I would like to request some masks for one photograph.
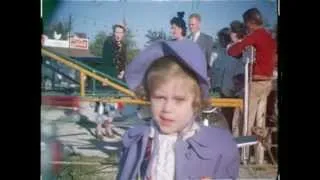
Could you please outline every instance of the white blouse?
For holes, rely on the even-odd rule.
[[[175,144],[177,140],[178,136],[179,135],[167,135],[159,133],[158,134],[158,148],[154,148],[154,144],[153,142],[152,149],[152,153],[153,155],[151,159],[151,172],[152,180],[174,180],[175,178]],[[197,123],[193,123],[193,124],[190,130],[186,132],[182,132],[182,134],[180,134],[184,140],[194,135],[199,128],[199,126]],[[151,126],[151,131],[149,136],[151,137],[155,137],[155,133],[156,129],[154,126]]]
[[[173,135],[167,135],[159,134],[158,139],[159,137],[159,148],[156,152],[154,158],[154,160],[152,166],[153,173],[152,173],[154,178],[155,176],[155,180],[174,180],[175,168],[175,154],[174,150],[176,139],[177,141],[177,136]]]

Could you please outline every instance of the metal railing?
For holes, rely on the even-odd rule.
[[[149,102],[139,99],[137,97],[134,92],[128,89],[127,84],[117,79],[99,71],[85,64],[55,52],[53,52],[43,47],[41,50],[42,55],[47,56],[54,60],[63,64],[80,72],[80,94],[82,101],[92,101],[115,102],[122,102],[132,104],[149,104]],[[106,84],[110,87],[130,97],[122,97],[118,98],[110,97],[99,97],[101,98],[94,97],[90,97],[86,96],[85,85],[86,77],[90,77],[104,84]],[[243,100],[235,98],[210,98],[210,102],[213,106],[220,107],[233,107],[243,109]]]

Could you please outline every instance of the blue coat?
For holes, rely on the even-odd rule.
[[[200,131],[186,140],[178,139],[175,146],[176,161],[175,174],[175,180],[199,180],[203,177],[209,177],[217,179],[238,179],[240,161],[240,157],[238,149],[232,135],[227,130],[219,128],[200,126]],[[144,156],[148,138],[150,131],[150,127],[145,125],[141,125],[128,130],[123,137],[123,146],[118,175],[116,180],[135,180],[138,175],[143,156]]]

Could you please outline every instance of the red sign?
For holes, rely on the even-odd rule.
[[[88,49],[88,39],[76,38],[71,38],[70,41],[70,48],[81,49]]]

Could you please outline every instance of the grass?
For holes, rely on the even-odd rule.
[[[51,172],[44,173],[42,176],[43,176],[43,180],[51,179],[64,180],[113,180],[116,178],[117,170],[116,171],[117,165],[117,158],[115,154],[111,154],[109,158],[93,157],[84,156],[78,155],[71,155],[63,160],[66,162],[72,163],[70,164],[65,164],[61,166],[60,173],[54,177],[50,174]],[[89,165],[87,164],[80,164],[81,162],[92,163],[94,163]],[[78,164],[72,164],[73,163],[80,163]]]

